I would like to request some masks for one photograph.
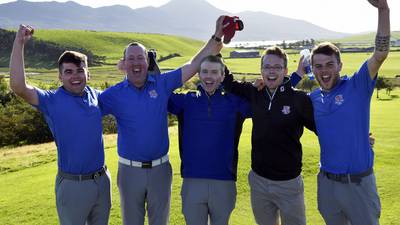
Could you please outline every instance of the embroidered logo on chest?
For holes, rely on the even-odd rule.
[[[149,90],[149,95],[150,97],[155,99],[156,98],[158,97],[158,92],[157,94],[156,90],[151,90],[150,92]]]
[[[343,104],[344,100],[343,95],[339,94],[341,95],[336,95],[335,98],[335,104],[340,106],[341,105]]]
[[[282,108],[281,112],[286,115],[290,114],[291,110],[290,112],[290,106],[283,106],[283,110]]]

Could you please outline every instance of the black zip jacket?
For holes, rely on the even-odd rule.
[[[231,74],[226,76],[223,84],[226,91],[243,97],[249,101],[251,105],[253,126],[252,129],[252,151],[251,155],[252,161],[252,170],[262,177],[273,180],[287,180],[295,178],[300,175],[302,164],[302,147],[300,140],[303,133],[304,126],[310,130],[316,132],[312,103],[308,95],[301,91],[293,89],[289,78],[285,77],[283,84],[277,88],[275,92],[271,93],[266,89],[259,91],[250,83],[233,81],[233,76]]]

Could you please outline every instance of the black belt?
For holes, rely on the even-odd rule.
[[[373,169],[371,168],[366,171],[361,173],[355,174],[335,174],[331,173],[321,170],[321,173],[331,180],[343,183],[357,183],[359,184],[361,182],[362,178],[368,176],[373,173]]]
[[[58,172],[58,176],[62,177],[66,179],[78,181],[89,180],[95,179],[103,175],[104,175],[107,170],[107,166],[103,166],[101,169],[95,172],[90,174],[78,175],[71,174],[63,172],[59,170]]]

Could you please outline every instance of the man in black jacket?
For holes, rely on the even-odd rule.
[[[290,80],[286,75],[288,71],[287,66],[287,54],[278,47],[270,47],[264,53],[261,60],[261,73],[266,87],[260,91],[250,83],[241,83],[234,81],[232,74],[226,77],[224,83],[225,89],[248,100],[251,105],[253,126],[252,131],[252,169],[249,174],[249,182],[251,190],[251,203],[256,222],[264,225],[275,224],[280,213],[282,225],[288,224],[293,225],[306,225],[303,181],[301,176],[302,158],[302,147],[300,141],[304,127],[315,131],[312,103],[306,93],[293,89]]]

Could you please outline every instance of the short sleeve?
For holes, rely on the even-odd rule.
[[[54,91],[51,91],[43,90],[39,88],[35,87],[36,91],[38,95],[39,102],[38,105],[32,105],[35,107],[44,114],[48,116],[49,116],[49,105],[51,98],[54,94]]]
[[[351,79],[354,85],[360,92],[361,93],[365,93],[364,90],[370,97],[373,93],[377,78],[377,76],[372,80],[369,73],[368,67],[368,63],[369,62],[365,61],[358,71],[355,73]]]
[[[166,93],[171,93],[176,89],[182,86],[182,72],[181,68],[168,72],[164,73],[158,76],[165,82]]]
[[[110,87],[104,91],[98,96],[100,109],[102,113],[103,116],[110,114],[113,114],[113,101],[114,103],[113,96],[113,87]]]
[[[178,94],[174,93],[170,96],[168,104],[168,111],[173,114],[176,115],[180,114],[183,110],[184,105],[184,101],[185,95],[183,94]]]

